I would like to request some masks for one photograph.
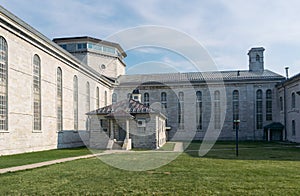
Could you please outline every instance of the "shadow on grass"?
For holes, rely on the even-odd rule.
[[[220,159],[225,159],[248,160],[266,160],[289,161],[300,161],[300,148],[294,143],[272,142],[258,142],[239,142],[239,155],[237,158],[236,153],[235,142],[217,142],[214,146],[203,158]],[[202,142],[200,141],[194,141],[185,149],[185,153],[193,157],[199,157],[199,152],[200,146]]]

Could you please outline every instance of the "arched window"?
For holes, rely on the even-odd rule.
[[[145,92],[147,93],[144,93],[144,103],[147,107],[148,106],[150,105],[149,100],[149,93]]]
[[[238,90],[234,90],[232,95],[233,99],[232,98],[233,113],[233,129],[236,129],[236,123],[234,123],[235,120],[240,120],[239,117],[239,92]]]
[[[178,95],[178,121],[179,127],[180,129],[184,129],[184,94],[183,92],[179,92]]]
[[[41,130],[41,63],[40,59],[38,55],[34,55],[33,60],[33,97],[34,123],[34,130]]]
[[[112,104],[116,104],[117,102],[117,95],[118,94],[114,93],[112,95]]]
[[[260,57],[257,53],[256,57],[256,61],[259,62],[260,62]]]
[[[266,121],[271,121],[272,119],[272,92],[269,88],[266,92]]]
[[[105,91],[104,94],[104,105],[107,106],[107,91]]]
[[[197,91],[196,94],[196,123],[197,129],[198,131],[202,130],[202,93],[201,91]]]
[[[214,94],[214,123],[215,129],[220,129],[221,127],[220,123],[221,119],[220,102],[220,93],[219,91],[215,91]]]
[[[6,40],[2,37],[0,37],[0,86],[1,84],[0,93],[0,130],[8,130],[8,98],[7,100],[8,90],[7,82],[8,74],[8,51],[7,44]]]
[[[262,89],[261,91],[260,89],[256,91],[256,128],[258,129],[262,129],[263,127],[263,109],[262,104],[263,102],[262,97],[263,99],[262,94]]]
[[[292,120],[292,136],[295,136],[296,134],[296,129],[295,120]]]
[[[167,96],[166,92],[162,92],[161,95],[161,104],[162,108],[167,108]]]
[[[294,108],[296,107],[296,102],[295,93],[293,92],[291,96],[291,100],[292,98],[291,103],[291,107]]]
[[[58,67],[57,70],[57,131],[62,131],[63,129],[63,97],[63,92],[62,75],[62,71],[60,67]]]
[[[73,100],[74,98],[73,102],[74,106],[73,104],[74,114],[74,130],[77,131],[78,129],[78,79],[76,75],[75,75],[73,79]]]
[[[86,84],[86,112],[89,112],[90,110],[90,85],[88,81]]]
[[[130,93],[127,94],[127,99],[132,99],[132,94]]]
[[[100,106],[99,102],[100,100],[99,87],[96,87],[96,108],[97,110]]]

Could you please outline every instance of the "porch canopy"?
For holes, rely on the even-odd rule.
[[[265,126],[264,125],[264,130],[269,130],[267,129],[274,130],[279,130],[279,131],[283,130],[284,126],[285,125],[283,125],[279,122],[274,122],[269,124]]]

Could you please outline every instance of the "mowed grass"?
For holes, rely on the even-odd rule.
[[[271,143],[241,143],[240,148],[240,156],[235,158],[234,143],[217,143],[212,150],[204,157],[198,157],[196,151],[199,147],[201,143],[195,142],[189,146],[186,153],[181,154],[178,158],[167,165],[148,171],[127,171],[115,168],[105,164],[97,158],[85,159],[59,164],[31,170],[0,175],[0,195],[237,195],[298,195],[300,192],[300,148],[296,148],[295,145],[286,145]],[[159,152],[163,157],[165,152]],[[132,152],[140,154],[142,152]]]
[[[14,155],[0,156],[0,169],[10,167],[23,165],[41,162],[70,157],[72,157],[90,154],[92,153],[86,148],[84,147],[81,148],[64,149],[60,149],[52,150],[37,152],[26,153]]]

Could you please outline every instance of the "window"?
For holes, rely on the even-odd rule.
[[[296,134],[296,129],[295,120],[292,120],[292,136],[295,136]]]
[[[197,91],[196,94],[196,122],[198,132],[200,130],[202,130],[202,93],[201,91]]]
[[[167,96],[166,92],[162,92],[161,95],[161,107],[163,108],[167,108]]]
[[[90,110],[90,85],[88,81],[86,84],[86,111],[89,112]]]
[[[104,105],[107,106],[107,91],[105,91],[104,94]]]
[[[258,89],[260,90],[257,90],[256,95],[256,128],[258,129],[262,129],[263,127],[263,118],[262,103],[263,103],[262,100],[262,90]]]
[[[236,127],[237,125],[234,121],[236,120],[240,120],[239,117],[239,92],[238,90],[234,90],[232,95],[233,97],[232,102],[233,112],[233,129],[234,129],[238,128]]]
[[[6,40],[2,37],[0,37],[0,88],[0,130],[8,130],[8,101],[7,97],[8,93],[7,79],[8,73],[8,53],[7,44]]]
[[[146,120],[144,119],[137,119],[137,127],[146,127]]]
[[[214,125],[215,129],[220,129],[221,127],[220,123],[221,119],[220,102],[220,93],[219,91],[215,91],[214,94]]]
[[[34,130],[41,130],[41,72],[40,59],[38,55],[34,55],[33,60],[33,94],[34,118]]]
[[[74,106],[73,104],[74,114],[74,130],[77,131],[78,129],[78,80],[76,74],[73,79],[73,100],[74,98],[73,102]]]
[[[150,105],[149,100],[149,93],[144,93],[144,103],[147,107],[148,106]]]
[[[292,95],[291,100],[292,98],[291,103],[291,107],[292,109],[296,107],[295,93],[293,91]]]
[[[183,92],[179,92],[178,97],[179,101],[178,99],[178,119],[179,129],[184,129],[184,94]]]
[[[117,95],[118,94],[114,93],[112,95],[112,104],[116,104],[117,102]]]
[[[100,101],[99,88],[98,86],[96,89],[96,108],[97,110],[100,106],[99,101]]]
[[[130,93],[127,94],[127,99],[132,99],[132,94]]]
[[[279,100],[280,102],[280,111],[283,111],[283,98],[281,96]]]
[[[266,92],[266,121],[272,121],[272,92],[269,88]]]
[[[256,61],[259,62],[260,62],[260,57],[257,53],[256,57]]]
[[[62,82],[62,71],[60,67],[58,67],[57,70],[57,131],[62,131],[63,129],[63,110],[62,106],[63,101]]]
[[[80,50],[86,49],[87,47],[87,43],[78,43],[77,45],[77,49]]]

